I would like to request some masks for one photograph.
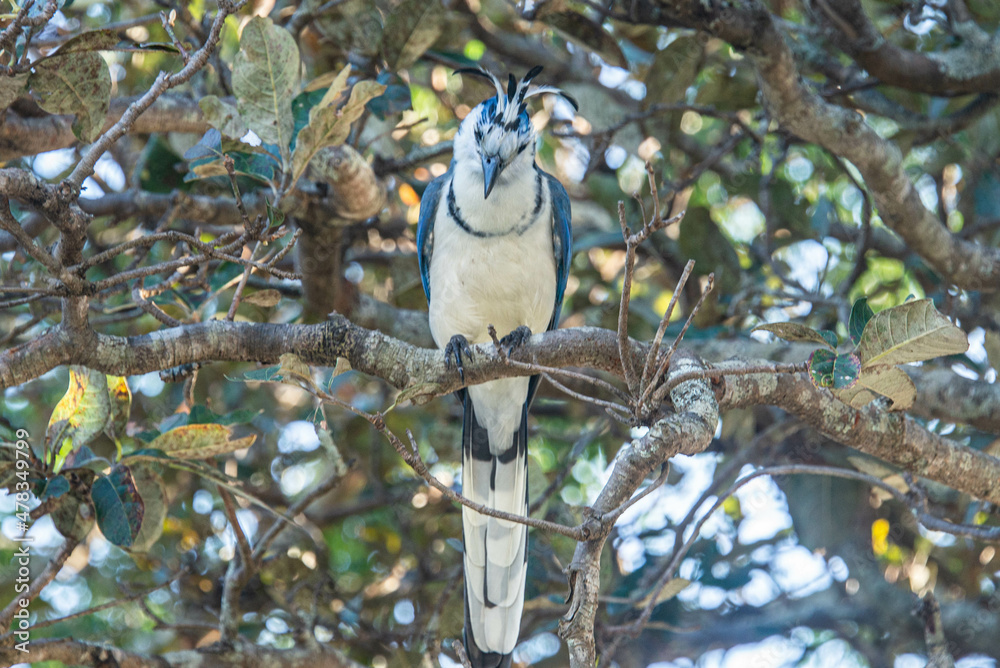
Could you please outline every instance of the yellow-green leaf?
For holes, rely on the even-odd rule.
[[[912,301],[881,311],[873,316],[866,324],[857,349],[863,368],[875,366],[889,366],[926,360],[946,355],[963,353],[969,348],[966,333],[937,311],[930,299]]]
[[[167,499],[163,481],[148,465],[139,464],[131,467],[135,488],[142,502],[143,512],[138,532],[134,536],[128,551],[134,553],[140,553],[149,550],[162,534],[167,513]]]
[[[690,580],[678,577],[670,580],[666,584],[659,592],[656,598],[657,605],[673,598],[691,584]],[[635,608],[645,608],[652,600],[654,592],[653,591],[635,604]]]
[[[288,31],[275,26],[268,17],[255,17],[247,23],[242,32],[239,51],[234,62],[232,81],[240,115],[249,127],[265,143],[277,144],[282,153],[288,150],[294,125],[291,103],[298,84],[300,61],[298,48]]]
[[[308,366],[299,357],[292,353],[284,353],[279,357],[280,367],[280,374],[285,379],[295,379],[305,383],[310,386],[313,386],[313,382],[311,372]]]
[[[787,322],[761,324],[753,328],[750,332],[762,331],[766,331],[788,341],[803,341],[815,343],[822,345],[832,351],[836,350],[835,346],[831,345],[830,341],[825,338],[817,331],[807,326],[797,323]]]
[[[148,444],[147,448],[160,450],[172,457],[180,459],[203,459],[247,448],[254,443],[256,436],[252,435],[241,438],[234,438],[231,427],[215,424],[195,424],[178,427],[162,434]]]
[[[76,114],[72,128],[75,136],[83,142],[93,142],[102,130],[109,107],[111,90],[111,79],[107,64],[98,53],[86,52],[51,57],[37,63],[29,80],[30,87],[39,97],[39,105],[46,111],[56,114]]]
[[[878,395],[883,395],[892,400],[892,410],[907,410],[912,406],[916,393],[916,388],[909,376],[901,369],[895,366],[875,366],[863,368],[855,385],[845,390],[834,390],[834,394],[842,401],[856,408],[864,407]]]
[[[126,427],[129,417],[132,397],[126,378],[118,376],[110,376],[106,377],[110,403],[110,414],[105,430],[109,437],[113,439],[118,446],[119,457],[121,453],[121,440],[126,434]]]
[[[988,364],[1000,372],[1000,334],[988,329],[985,333],[984,346],[987,353]]]
[[[319,111],[338,103],[347,86],[348,79],[351,71],[351,66],[347,65],[341,70],[331,82],[327,90],[321,99],[315,106],[310,109],[309,118],[310,123],[315,118]]]
[[[243,296],[242,302],[262,307],[272,307],[278,304],[281,299],[281,293],[273,289],[265,289]]]
[[[298,133],[295,151],[292,158],[293,184],[300,177],[315,154],[322,148],[343,143],[349,135],[351,126],[363,113],[366,103],[384,92],[386,86],[372,81],[361,81],[354,86],[349,101],[342,109],[337,110],[332,106],[321,107],[322,102],[310,112],[310,123]]]
[[[57,404],[50,417],[46,433],[46,440],[49,446],[57,448],[53,468],[57,473],[61,468],[66,458],[73,449],[88,443],[104,429],[108,422],[110,414],[110,401],[108,385],[104,374],[84,367],[70,367],[68,391]]]
[[[212,127],[216,129],[225,137],[239,139],[247,134],[248,127],[235,106],[213,95],[209,95],[201,99],[198,103],[206,122]]]
[[[4,76],[0,77],[0,110],[6,109],[12,103],[17,99],[26,93],[27,84],[29,77],[28,73],[17,74],[12,77]]]

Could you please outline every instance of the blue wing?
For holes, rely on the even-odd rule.
[[[572,256],[572,242],[570,201],[566,190],[556,178],[546,172],[539,170],[548,180],[551,195],[553,219],[553,246],[556,262],[557,277],[556,298],[553,314],[548,327],[549,330],[554,329],[558,324]]]
[[[429,304],[431,297],[429,272],[433,245],[433,228],[438,206],[443,194],[443,188],[445,184],[451,177],[454,165],[454,160],[446,173],[432,181],[425,190],[421,198],[417,232],[418,261],[424,292]]]

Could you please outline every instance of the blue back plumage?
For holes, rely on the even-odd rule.
[[[536,164],[536,168],[544,175],[549,185],[552,201],[553,225],[553,247],[556,260],[557,281],[556,298],[552,319],[549,324],[548,330],[556,329],[559,319],[564,295],[567,283],[572,254],[571,211],[568,194],[563,185],[553,176],[539,169]]]
[[[454,169],[454,160],[446,173],[434,179],[427,187],[421,197],[417,232],[418,262],[422,284],[428,304],[431,298],[430,281],[430,261],[433,248],[433,227],[439,203],[443,195],[445,185],[450,179]]]

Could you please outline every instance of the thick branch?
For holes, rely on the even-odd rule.
[[[1000,289],[1000,250],[960,239],[949,232],[934,213],[924,206],[916,189],[903,168],[902,154],[896,145],[878,135],[857,113],[826,102],[807,87],[800,75],[791,51],[768,11],[758,0],[744,2],[737,8],[730,3],[695,0],[665,0],[659,3],[648,2],[638,7],[634,15],[643,22],[685,26],[707,31],[746,52],[755,68],[770,111],[785,128],[807,142],[815,143],[856,165],[870,190],[884,222],[901,236],[911,249],[947,280],[962,288],[993,291]]]
[[[20,157],[73,146],[78,142],[72,131],[73,115],[47,115],[35,117],[23,117],[10,109],[4,112],[4,121],[0,126],[0,161],[6,162]],[[203,133],[208,127],[202,116],[197,100],[184,95],[163,95],[137,119],[130,131],[137,134],[148,134],[160,132],[178,132]],[[112,99],[103,132],[118,122],[128,107],[137,100],[139,96]]]
[[[954,23],[952,28],[961,41],[957,47],[938,53],[920,53],[907,50],[888,41],[871,22],[859,0],[818,0],[813,4],[818,13],[835,32],[837,43],[871,75],[888,84],[923,93],[940,96],[996,92],[1000,87],[1000,34],[989,36],[971,20]]]
[[[628,501],[652,470],[676,454],[692,454],[703,451],[711,442],[719,418],[718,405],[706,379],[680,383],[670,395],[677,412],[658,422],[643,437],[632,442],[619,452],[612,475],[593,505],[594,512],[602,514]],[[579,544],[568,570],[571,588],[569,610],[560,623],[560,634],[568,643],[572,668],[595,665],[596,655],[593,632],[600,588],[600,557],[605,537]],[[704,367],[698,359],[681,357],[673,363],[668,379]]]
[[[361,328],[339,315],[319,325],[288,325],[214,321],[171,328],[140,336],[118,337],[56,326],[38,338],[0,354],[0,388],[28,382],[61,364],[81,364],[110,374],[131,375],[172,368],[193,362],[238,361],[275,364],[282,353],[293,352],[308,364],[334,366],[338,358],[346,358],[353,369],[382,379],[407,393],[406,398],[419,403],[463,387],[457,370],[446,365],[441,351],[418,348],[378,332]],[[858,411],[835,400],[827,391],[815,388],[804,376],[758,374],[726,377],[721,405],[725,408],[767,404],[783,407],[835,440],[982,499],[1000,503],[1000,460],[931,433],[907,416],[884,412],[873,406]],[[590,327],[550,331],[533,337],[511,355],[511,360],[556,367],[585,367],[621,376],[616,333]],[[509,364],[497,355],[492,343],[473,346],[474,357],[463,365],[467,384],[533,373],[531,369]],[[631,346],[636,368],[643,363],[649,346],[635,341]],[[717,365],[712,369],[738,369],[755,363],[743,361]]]
[[[1000,480],[996,476],[1000,469],[1000,460],[976,450],[958,445],[925,429],[910,417],[896,413],[889,413],[877,407],[877,401],[860,410],[837,401],[830,401],[827,393],[816,389],[804,374],[780,376],[747,375],[726,378],[722,405],[733,408],[764,404],[781,407],[832,439],[899,466],[913,474],[941,482],[979,498],[1000,500]]]
[[[58,661],[66,665],[103,667],[114,666],[121,668],[260,668],[310,668],[317,666],[332,668],[360,668],[360,666],[332,648],[316,644],[297,647],[291,650],[281,650],[242,642],[235,647],[211,646],[198,649],[173,652],[161,656],[143,655],[104,645],[71,639],[50,640],[35,640],[30,643],[28,655],[9,647],[0,648],[0,664],[9,665],[24,662]]]

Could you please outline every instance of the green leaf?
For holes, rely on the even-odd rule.
[[[281,226],[285,220],[285,213],[280,209],[275,209],[269,200],[265,199],[266,213],[270,228],[276,228]]]
[[[29,82],[30,88],[40,97],[39,104],[44,110],[54,114],[76,114],[72,128],[75,136],[83,142],[93,142],[101,133],[109,107],[111,90],[111,77],[105,60],[98,53],[86,52],[51,57],[35,64]]]
[[[236,107],[214,95],[209,95],[201,99],[198,103],[206,122],[224,136],[235,139],[239,139],[245,136],[248,130],[247,126]]]
[[[60,475],[48,480],[44,490],[39,497],[39,501],[44,501],[50,498],[57,498],[70,491],[70,485],[68,480],[64,476]]]
[[[263,142],[277,145],[284,155],[292,138],[293,118],[291,108],[293,94],[298,84],[300,61],[298,48],[292,36],[285,30],[275,26],[269,18],[257,16],[250,20],[243,30],[240,42],[240,49],[234,61],[232,83],[240,114],[248,126]]]
[[[444,22],[445,16],[442,3],[434,1],[420,0],[403,0],[386,19],[381,46],[381,52],[389,70],[395,71],[409,67],[432,46],[444,30]]]
[[[812,382],[818,387],[840,390],[850,388],[857,382],[861,366],[858,356],[853,353],[837,354],[828,350],[818,349],[810,357],[808,367]]]
[[[26,93],[29,77],[28,73],[17,74],[12,77],[4,76],[0,76],[0,110],[6,109],[17,99]]]
[[[125,458],[147,459],[160,460],[168,460],[172,459],[161,450],[147,447],[127,454]]]
[[[296,141],[296,147],[292,159],[292,183],[296,182],[317,152],[323,148],[343,143],[349,135],[351,126],[362,114],[368,101],[384,92],[385,86],[372,81],[361,81],[354,86],[349,101],[342,109],[337,110],[330,104],[324,107],[322,101],[310,111],[310,122],[299,134]],[[332,85],[330,91],[335,90]]]
[[[856,351],[864,367],[879,366],[889,366],[926,360],[946,355],[964,353],[968,348],[968,339],[964,332],[936,310],[930,298],[908,302],[879,312],[870,319],[864,329]]]
[[[255,435],[234,439],[232,429],[227,426],[216,424],[194,424],[179,427],[162,434],[149,444],[149,448],[158,449],[167,455],[179,459],[204,459],[250,447],[256,439]]]
[[[46,433],[46,441],[49,446],[57,448],[52,468],[57,473],[72,450],[88,443],[104,430],[110,415],[110,400],[107,382],[104,374],[84,367],[70,367],[68,391],[57,404],[50,417]]]
[[[852,343],[857,346],[860,341],[865,327],[874,314],[873,310],[868,306],[866,297],[862,297],[854,303],[850,316],[848,329]]]
[[[130,547],[138,535],[142,525],[144,513],[144,503],[138,491],[132,471],[130,467],[119,464],[115,466],[107,476],[100,476],[96,478],[91,489],[91,499],[93,503],[99,528],[109,542],[124,548]]]
[[[916,395],[916,388],[909,376],[901,369],[895,366],[875,366],[862,369],[856,385],[845,390],[834,392],[838,399],[856,408],[864,407],[878,395],[887,396],[892,402],[892,410],[908,410],[912,405]]]
[[[836,351],[836,335],[828,331],[822,333],[804,325],[791,322],[784,322],[780,323],[770,323],[757,326],[750,332],[767,331],[787,341],[803,341],[815,343],[828,347],[832,351]],[[833,334],[833,344],[831,344],[829,337],[824,335]]]
[[[831,349],[836,349],[839,341],[839,338],[835,331],[828,330],[819,330],[818,333],[824,340]]]
[[[396,74],[388,71],[384,71],[378,74],[376,81],[387,86],[386,91],[381,95],[374,98],[367,103],[366,108],[383,121],[390,115],[412,109],[412,99],[409,85]]]
[[[207,130],[200,140],[193,146],[186,150],[183,156],[185,160],[192,161],[201,160],[207,158],[215,159],[223,157],[222,146],[222,135],[220,131],[214,128]]]
[[[135,487],[142,501],[143,511],[140,528],[133,538],[132,542],[128,549],[131,553],[146,552],[162,534],[167,513],[167,500],[163,480],[147,465],[138,465],[131,468]]]
[[[105,458],[97,455],[87,446],[85,445],[73,450],[66,459],[64,465],[64,470],[80,468],[92,465],[99,467],[102,470],[111,466],[111,463]]]

